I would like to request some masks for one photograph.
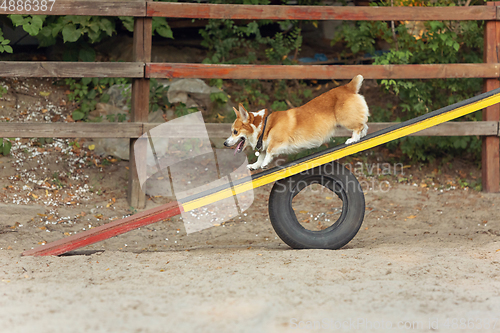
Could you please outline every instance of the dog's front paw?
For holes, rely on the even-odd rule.
[[[253,163],[255,164],[251,164],[247,165],[247,169],[249,169],[251,171],[257,170],[260,166],[257,165],[257,163]]]

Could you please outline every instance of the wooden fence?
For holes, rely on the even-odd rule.
[[[500,63],[499,59],[500,29],[500,2],[488,2],[486,6],[444,7],[349,7],[327,6],[279,6],[204,4],[128,1],[111,2],[50,0],[46,11],[27,10],[16,2],[15,10],[10,11],[8,6],[0,9],[0,14],[134,16],[133,62],[117,63],[29,62],[0,62],[0,77],[127,77],[133,79],[132,92],[131,122],[114,124],[60,123],[0,123],[0,137],[67,137],[94,138],[115,137],[130,138],[132,145],[138,137],[157,124],[148,124],[149,98],[149,78],[211,78],[234,79],[349,79],[360,73],[368,79],[485,78],[485,92],[500,87]],[[154,16],[169,18],[271,20],[374,20],[382,21],[431,20],[487,20],[485,31],[485,49],[484,64],[386,65],[296,65],[292,66],[248,65],[219,65],[168,63],[151,63],[152,20]],[[499,136],[500,111],[499,104],[483,110],[483,122],[458,122],[446,123],[418,133],[423,136],[450,136],[473,135],[483,136],[482,171],[483,190],[487,192],[499,192],[500,179]],[[129,188],[128,196],[131,206],[141,208],[145,206],[145,198],[138,181],[133,150],[131,148]],[[230,124],[206,124],[211,137],[225,137],[229,135]],[[391,123],[370,123],[370,132],[387,127]],[[339,130],[336,136],[349,136],[346,130]]]

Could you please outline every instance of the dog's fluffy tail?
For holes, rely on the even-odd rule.
[[[357,75],[352,79],[350,83],[348,83],[346,87],[354,93],[358,93],[364,78],[363,77],[362,75]]]

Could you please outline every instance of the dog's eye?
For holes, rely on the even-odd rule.
[[[236,130],[233,131],[234,135],[235,135],[239,132]]]

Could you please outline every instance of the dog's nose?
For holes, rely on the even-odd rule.
[[[228,147],[228,144],[226,140],[224,143],[224,146]]]

